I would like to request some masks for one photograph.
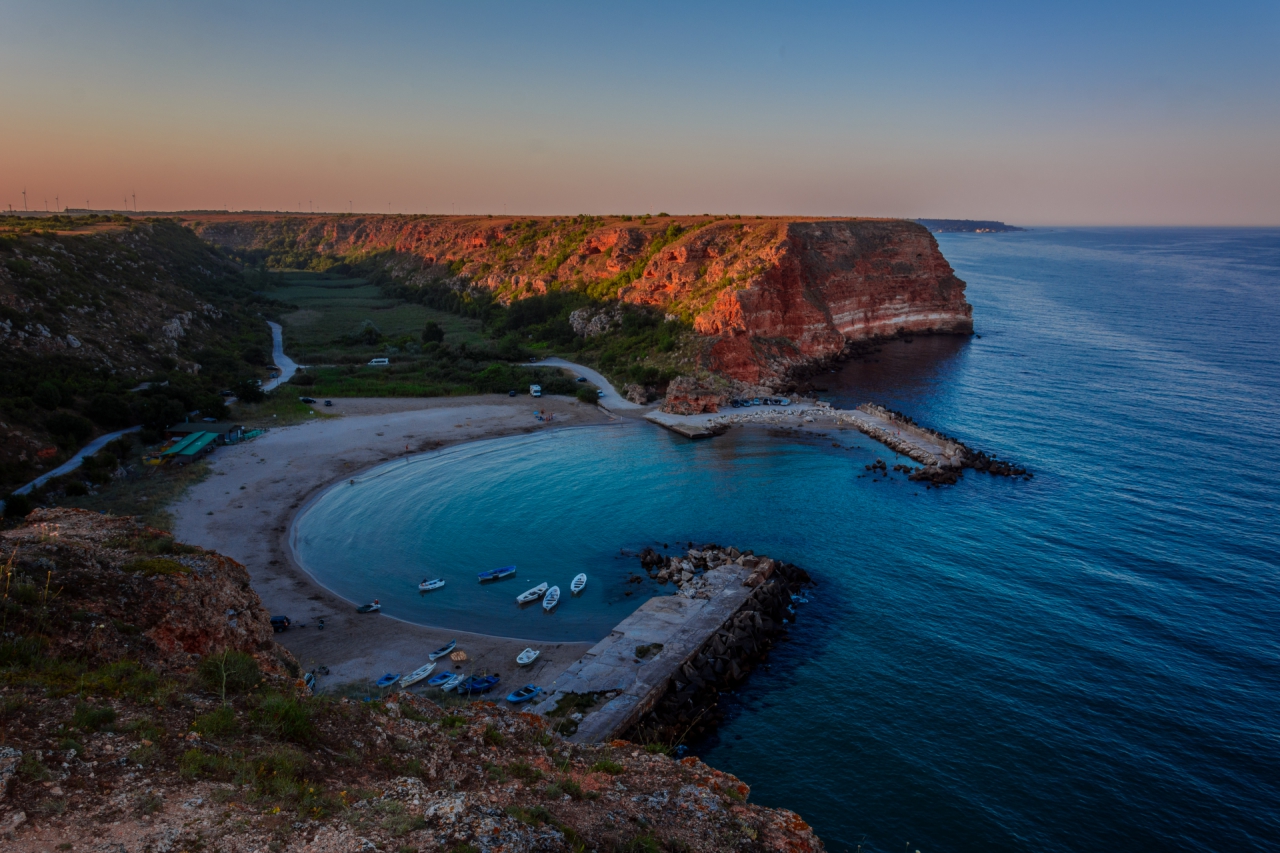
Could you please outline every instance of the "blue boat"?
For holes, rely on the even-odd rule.
[[[452,673],[446,671],[432,677],[426,682],[428,686],[437,687],[442,685],[451,678],[454,677]]]
[[[456,690],[457,693],[465,695],[480,693],[486,693],[494,687],[501,678],[496,674],[484,676],[475,676],[461,684]]]
[[[543,692],[542,688],[535,685],[529,684],[510,694],[506,697],[507,701],[513,704],[520,704],[529,701]]]
[[[398,681],[401,676],[399,673],[387,673],[376,682],[376,687],[383,688],[390,686]]]
[[[507,578],[516,574],[516,565],[509,566],[478,573],[478,579],[480,583]]]

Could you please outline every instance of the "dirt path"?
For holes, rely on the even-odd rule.
[[[332,483],[387,460],[463,442],[562,427],[610,423],[610,418],[598,408],[560,397],[544,397],[534,405],[528,397],[484,396],[448,399],[335,399],[333,408],[316,407],[326,416],[297,426],[275,429],[251,443],[218,449],[209,461],[214,473],[171,507],[177,539],[214,549],[245,564],[254,587],[272,613],[285,615],[307,627],[291,629],[278,637],[308,670],[324,664],[332,673],[320,683],[321,689],[377,678],[387,672],[408,673],[426,662],[426,653],[455,638],[469,657],[462,670],[501,673],[501,695],[528,682],[546,685],[590,647],[590,643],[533,644],[544,651],[535,665],[517,670],[514,657],[528,644],[521,641],[419,626],[378,615],[357,615],[353,605],[320,586],[292,558],[287,534],[296,511],[311,497]],[[534,407],[556,414],[552,428],[533,418]],[[326,628],[316,630],[321,618]]]

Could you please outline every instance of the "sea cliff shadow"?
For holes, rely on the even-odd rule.
[[[954,393],[953,377],[964,366],[972,340],[968,335],[934,335],[889,341],[864,358],[848,362],[834,373],[817,374],[810,380],[816,389],[827,389],[820,395],[840,408],[852,408],[871,401],[902,411],[921,411],[942,396]]]

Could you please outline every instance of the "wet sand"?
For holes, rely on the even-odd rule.
[[[563,427],[607,424],[615,419],[596,407],[561,397],[532,398],[487,395],[463,398],[395,398],[333,399],[333,408],[314,407],[320,414],[311,422],[272,430],[254,442],[218,449],[209,460],[214,473],[171,507],[177,539],[214,549],[246,565],[254,587],[273,615],[288,615],[298,626],[276,636],[307,670],[326,665],[331,673],[319,681],[321,691],[374,680],[388,672],[408,673],[427,662],[427,653],[455,638],[468,659],[461,664],[442,659],[436,671],[448,666],[466,672],[497,672],[503,677],[492,699],[528,682],[545,686],[591,647],[592,643],[528,643],[514,639],[419,626],[376,614],[356,615],[353,604],[324,589],[293,559],[287,535],[295,513],[311,498],[331,484],[384,461],[464,442]],[[527,644],[543,650],[536,664],[518,668],[514,658]],[[534,408],[555,414],[550,425],[533,418]],[[507,633],[495,618],[494,634]]]

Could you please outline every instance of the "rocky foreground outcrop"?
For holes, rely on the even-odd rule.
[[[689,322],[701,339],[701,367],[742,382],[776,386],[818,363],[838,357],[850,344],[899,334],[972,332],[972,311],[959,280],[926,227],[906,220],[708,217],[598,217],[544,218],[357,216],[244,216],[213,217],[193,224],[200,236],[237,251],[288,248],[353,259],[386,252],[392,274],[408,282],[436,281],[445,274],[492,292],[504,303],[566,287],[585,290],[598,298],[649,306]],[[603,320],[593,326],[585,315],[575,327],[582,336],[600,332]]]
[[[271,638],[269,622],[242,566],[220,555],[175,543],[165,534],[133,522],[72,510],[49,510],[0,536],[4,629],[0,650],[0,846],[15,853],[56,849],[119,851],[429,851],[686,850],[803,851],[823,849],[813,831],[793,812],[750,805],[748,785],[690,758],[676,762],[661,749],[623,741],[589,746],[569,743],[550,731],[544,718],[478,702],[445,708],[405,692],[374,701],[312,696],[294,678],[297,664]]]

